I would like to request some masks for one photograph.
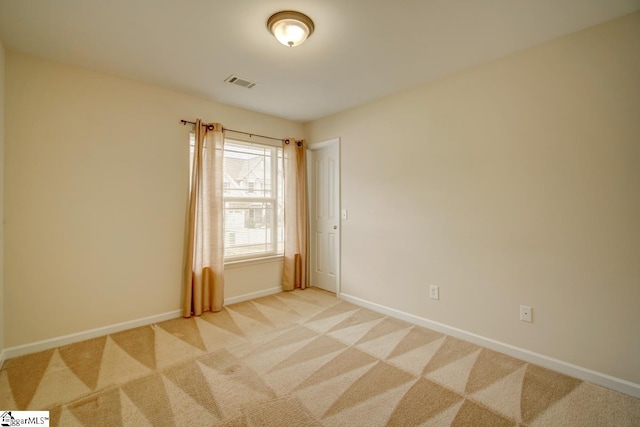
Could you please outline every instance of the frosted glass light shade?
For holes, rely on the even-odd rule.
[[[293,11],[283,11],[275,14],[270,17],[267,22],[267,26],[269,30],[281,44],[291,47],[297,46],[303,43],[312,33],[314,29],[313,21],[307,16],[301,13]]]

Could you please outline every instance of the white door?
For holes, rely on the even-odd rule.
[[[340,169],[339,156],[339,140],[334,140],[310,146],[308,164],[310,233],[310,284],[334,293],[338,292],[339,251],[340,247],[340,190],[339,173]]]

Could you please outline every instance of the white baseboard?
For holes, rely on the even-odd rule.
[[[351,303],[364,307],[383,314],[440,332],[519,359],[577,378],[636,397],[640,399],[640,385],[629,381],[575,365],[537,353],[488,338],[450,326],[375,303],[346,294],[341,292],[339,298]]]
[[[0,353],[0,368],[6,359],[8,359],[58,347],[89,339],[119,332],[125,330],[156,323],[180,317],[182,313],[180,309],[170,312],[98,328],[36,342],[3,349]],[[269,289],[225,299],[225,305],[232,304],[249,300],[282,292],[282,287],[275,287]]]
[[[170,312],[147,317],[97,328],[36,342],[3,349],[0,353],[0,368],[5,360],[53,348],[60,347],[77,342],[99,337],[130,329],[178,318],[183,314],[181,310],[170,311]],[[225,299],[224,301],[225,305],[232,304],[282,292],[282,287],[273,288]]]
[[[275,294],[279,293],[283,291],[281,286],[279,287],[275,287],[268,289],[255,292],[234,297],[229,298],[225,298],[224,303],[226,305],[228,305],[246,301],[258,298]]]
[[[180,317],[182,313],[180,309],[162,314],[150,316],[143,318],[88,330],[72,334],[4,349],[2,353],[4,359],[8,359],[45,350],[62,346],[85,340],[94,338],[130,329]]]

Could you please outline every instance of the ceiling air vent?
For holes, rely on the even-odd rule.
[[[225,79],[225,83],[226,82],[243,87],[248,89],[253,88],[256,84],[256,83],[246,80],[234,75],[232,75]]]

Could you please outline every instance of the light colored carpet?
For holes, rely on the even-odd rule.
[[[0,373],[0,409],[51,410],[52,426],[171,426],[194,425],[227,426],[575,426],[640,426],[640,400],[588,383],[347,303],[314,288],[275,295],[228,306],[222,312],[189,319],[176,319],[5,361]]]

